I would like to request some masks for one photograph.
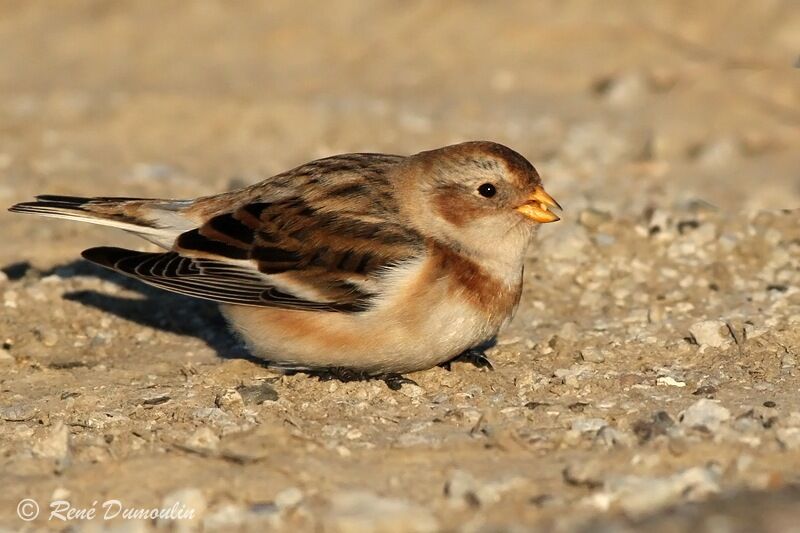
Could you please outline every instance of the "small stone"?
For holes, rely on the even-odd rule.
[[[717,388],[712,385],[703,385],[694,391],[692,394],[696,396],[705,396],[711,398],[717,392]]]
[[[683,412],[679,418],[681,423],[685,426],[690,427],[704,427],[710,431],[714,432],[718,430],[721,424],[729,420],[731,416],[729,410],[718,403],[717,401],[703,398],[693,404]]]
[[[619,506],[629,516],[638,517],[679,502],[683,500],[695,501],[719,492],[719,473],[713,468],[696,467],[662,478],[654,478],[634,476],[625,476],[608,480],[604,485],[604,499]]]
[[[650,420],[640,420],[634,423],[632,427],[633,432],[638,438],[641,444],[658,436],[668,434],[669,430],[675,425],[674,422],[668,413],[664,411],[659,411],[652,416]]]
[[[236,415],[242,414],[244,407],[244,402],[240,393],[234,389],[226,389],[225,391],[218,393],[215,399],[215,405],[227,412]]]
[[[263,382],[256,385],[246,386],[242,386],[236,389],[240,394],[242,399],[246,405],[259,405],[265,402],[278,400],[279,396],[278,392],[269,383]]]
[[[763,428],[763,422],[758,417],[753,409],[751,409],[736,417],[732,424],[733,429],[741,433],[753,433],[760,432]]]
[[[554,371],[554,377],[558,378],[565,384],[574,388],[578,388],[578,380],[581,375],[586,372],[587,368],[586,366],[575,365],[569,369],[565,368],[559,368]]]
[[[208,453],[215,452],[218,448],[220,440],[218,435],[210,428],[206,427],[200,427],[185,441],[185,447],[190,450],[202,453]]]
[[[726,324],[718,320],[707,320],[693,324],[690,328],[690,332],[695,341],[701,346],[720,347],[725,346],[731,342],[730,334]]]
[[[168,393],[160,392],[162,393],[156,393],[141,400],[142,405],[149,408],[167,403],[171,398]]]
[[[304,497],[303,493],[298,487],[291,487],[281,491],[275,496],[274,501],[275,505],[280,509],[289,509],[298,506],[302,501]]]
[[[200,408],[193,411],[192,417],[204,423],[209,423],[216,427],[228,430],[237,426],[235,421],[232,416],[225,411],[217,407],[210,407],[206,408]]]
[[[410,383],[403,383],[401,387],[398,392],[410,398],[418,398],[424,395],[424,389],[418,385]]]
[[[181,532],[198,531],[207,509],[207,501],[202,491],[197,488],[185,488],[170,492],[161,500],[161,509],[169,515],[163,517],[159,517],[156,523],[157,529],[168,529],[175,532]]]
[[[573,421],[571,425],[571,430],[583,433],[595,433],[608,425],[605,420],[598,418],[580,418]]]
[[[658,377],[656,381],[657,385],[671,386],[676,387],[686,387],[686,382],[678,381],[674,378],[670,376],[662,376]]]
[[[491,505],[500,501],[504,493],[526,484],[525,480],[515,477],[507,479],[487,482],[479,482],[470,474],[462,470],[454,470],[450,474],[444,488],[444,492],[451,504],[457,507],[468,506],[474,507]]]
[[[382,497],[369,492],[357,491],[346,491],[334,494],[331,499],[331,505],[323,520],[326,532],[345,533],[366,533],[391,532],[432,533],[440,530],[438,522],[433,514],[427,509],[404,500]]]
[[[632,441],[630,434],[622,432],[610,426],[604,426],[598,430],[594,443],[609,448],[620,446],[629,446]]]
[[[604,474],[604,466],[601,461],[593,460],[587,460],[589,461],[577,462],[568,465],[562,472],[563,479],[568,485],[590,488],[590,489],[599,487],[603,484]]]
[[[596,363],[601,363],[605,361],[605,357],[601,350],[597,348],[593,347],[588,347],[580,350],[581,357],[584,361]]]
[[[20,422],[32,419],[37,413],[37,409],[30,404],[17,403],[7,407],[0,408],[0,418],[6,421],[13,422]]]

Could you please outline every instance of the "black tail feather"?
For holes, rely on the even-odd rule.
[[[60,195],[37,195],[36,198],[37,202],[48,203],[55,203],[79,206],[91,201],[91,198]]]
[[[118,261],[131,257],[141,255],[145,255],[145,253],[116,247],[96,247],[84,250],[81,254],[83,258],[97,264],[108,268],[115,269]]]

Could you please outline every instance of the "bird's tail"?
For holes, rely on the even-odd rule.
[[[175,238],[181,233],[193,228],[194,224],[184,215],[185,209],[191,205],[191,201],[112,197],[90,198],[50,195],[36,196],[36,201],[19,203],[8,209],[12,212],[34,214],[40,216],[87,222],[95,224],[119,228],[139,235],[165,247],[170,247]]]

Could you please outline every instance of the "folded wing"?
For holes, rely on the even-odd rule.
[[[423,239],[415,232],[398,223],[386,198],[376,199],[388,208],[379,212],[373,204],[368,216],[354,205],[354,201],[372,201],[362,197],[337,204],[335,198],[305,198],[297,196],[274,202],[249,201],[212,217],[201,226],[177,236],[172,251],[164,253],[144,253],[114,248],[94,248],[83,252],[87,259],[166,290],[228,304],[342,312],[356,312],[368,309],[381,290],[380,275],[392,267],[419,256],[423,249]],[[353,193],[364,194],[351,187]]]

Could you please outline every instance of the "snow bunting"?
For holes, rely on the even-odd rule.
[[[153,253],[110,247],[91,248],[82,253],[86,259],[156,287],[221,303],[223,312],[254,354],[276,365],[298,369],[347,369],[369,377],[423,370],[448,361],[494,337],[513,314],[520,299],[525,249],[538,224],[560,220],[550,209],[560,207],[543,189],[538,172],[522,155],[500,144],[481,141],[463,143],[407,156],[367,153],[345,154],[316,160],[239,190],[192,200],[174,200],[102,197],[38,196],[36,201],[14,205],[10,211],[88,222],[125,229],[158,245],[166,251]]]

